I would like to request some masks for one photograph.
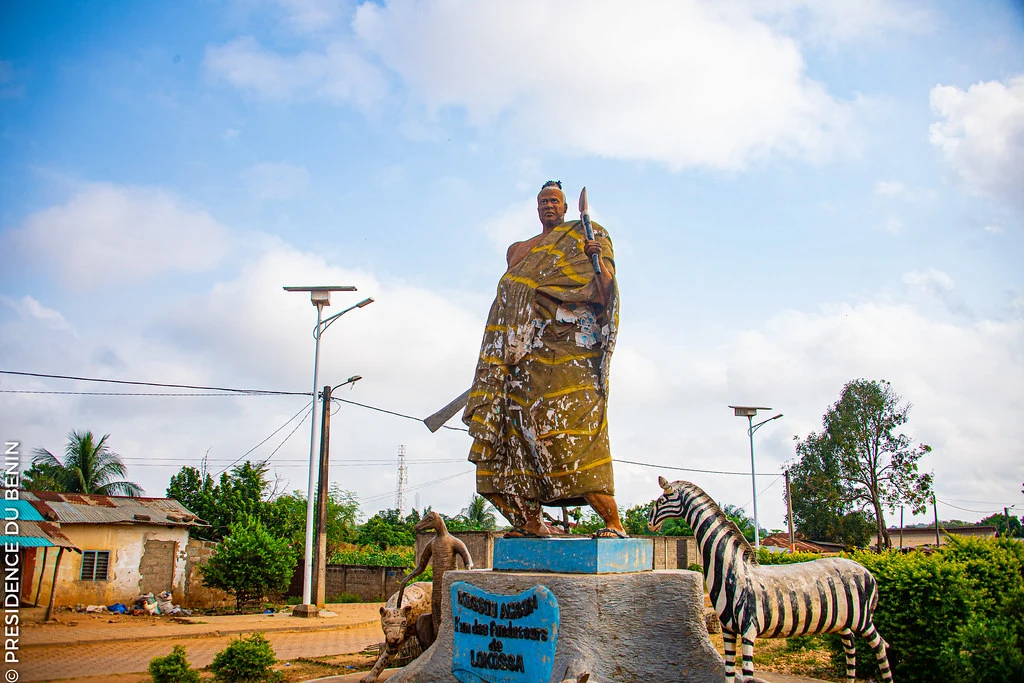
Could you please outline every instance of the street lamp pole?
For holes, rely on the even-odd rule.
[[[303,604],[296,607],[293,611],[293,616],[317,616],[319,610],[312,603],[312,568],[313,546],[314,496],[317,486],[317,466],[318,462],[317,443],[317,421],[318,377],[321,335],[333,322],[346,313],[356,308],[360,308],[374,302],[373,298],[368,298],[326,319],[322,317],[323,308],[330,305],[330,292],[335,291],[351,292],[357,289],[353,286],[286,286],[284,291],[295,292],[309,292],[312,304],[317,308],[317,323],[313,332],[315,347],[312,395],[310,452],[307,492],[307,512],[306,521],[303,584]]]
[[[753,434],[766,423],[782,417],[781,413],[755,424],[751,421],[759,410],[771,410],[767,407],[743,406],[728,406],[734,409],[734,416],[747,417],[748,421],[748,434],[750,446],[754,525],[755,549],[760,549],[759,524],[757,501],[757,492]]]

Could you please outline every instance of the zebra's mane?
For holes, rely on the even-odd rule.
[[[735,522],[729,518],[715,501],[702,489],[691,482],[683,482],[694,489],[693,496],[696,502],[710,510],[712,514],[716,516],[721,524],[725,527],[727,532],[740,544],[744,561],[756,565],[758,564],[756,553]]]

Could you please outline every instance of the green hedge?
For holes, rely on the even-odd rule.
[[[963,539],[951,537],[949,545],[932,554],[860,551],[847,556],[868,567],[878,582],[879,604],[875,614],[875,626],[889,645],[888,655],[894,678],[902,683],[928,683],[941,680],[968,683],[1024,681],[1024,543],[1010,539]],[[865,640],[857,638],[858,678],[879,678],[877,664]],[[829,640],[837,666],[845,661],[840,639],[833,635]]]

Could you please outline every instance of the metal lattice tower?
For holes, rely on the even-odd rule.
[[[408,480],[408,472],[406,460],[406,449],[405,445],[400,445],[398,455],[398,475],[397,479],[395,505],[401,515],[404,511],[405,505],[405,492]]]

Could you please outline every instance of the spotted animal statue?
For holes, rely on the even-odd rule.
[[[703,561],[706,588],[721,622],[725,644],[726,680],[736,680],[736,640],[741,640],[742,680],[753,678],[753,648],[756,637],[776,638],[825,633],[839,633],[846,655],[846,681],[853,683],[856,669],[855,635],[864,636],[877,658],[882,681],[892,682],[885,643],[873,625],[873,614],[878,602],[877,584],[871,573],[861,565],[849,559],[830,558],[785,565],[759,566],[752,548],[735,525],[702,489],[687,481],[669,482],[659,476],[659,483],[664,492],[655,502],[648,518],[648,527],[655,532],[669,518],[683,518],[693,530]]]
[[[429,622],[433,585],[429,582],[417,582],[407,586],[403,585],[398,592],[392,595],[380,610],[381,625],[385,636],[385,648],[377,661],[367,675],[360,679],[360,683],[374,683],[378,678],[390,659],[394,657],[410,636],[417,635],[417,626],[421,628],[424,618]],[[421,643],[423,649],[428,646]]]
[[[461,557],[465,569],[473,569],[474,565],[470,554],[464,542],[450,534],[442,517],[434,511],[430,511],[414,526],[417,532],[431,529],[435,530],[435,535],[425,546],[414,569],[403,581],[403,585],[422,573],[428,564],[432,564],[433,572],[432,625],[433,631],[428,643],[421,642],[424,648],[429,647],[440,628],[444,593],[443,588],[443,578],[446,571],[457,568],[457,558]]]

